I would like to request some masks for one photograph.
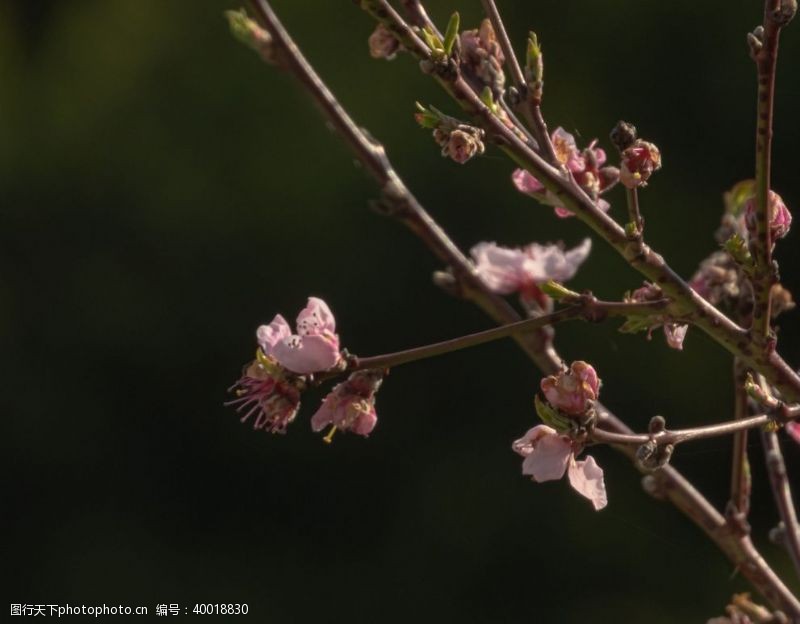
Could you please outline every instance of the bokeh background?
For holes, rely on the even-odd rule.
[[[489,327],[481,312],[438,291],[429,277],[439,266],[412,234],[366,208],[376,189],[289,77],[265,65],[230,37],[221,14],[231,3],[151,0],[7,0],[0,5],[0,332],[3,367],[5,568],[13,572],[5,602],[142,604],[249,603],[251,619],[267,622],[523,622],[705,621],[747,585],[701,533],[674,510],[645,496],[629,463],[607,448],[591,451],[606,471],[610,505],[598,514],[563,482],[536,486],[523,478],[509,443],[536,422],[531,402],[540,377],[510,340],[396,369],[379,395],[380,424],[368,440],[342,434],[328,447],[307,426],[321,394],[310,394],[286,437],[255,432],[221,403],[254,348],[253,330],[279,311],[292,319],[310,293],[327,299],[337,316],[343,344],[354,353],[374,355]],[[665,163],[642,198],[651,243],[686,277],[713,248],[723,190],[752,173],[755,74],[745,47],[745,33],[761,19],[759,1],[574,2],[499,2],[519,49],[529,28],[538,31],[546,56],[546,112],[549,122],[609,147],[607,132],[622,117],[661,147]],[[486,239],[509,245],[558,240],[574,245],[588,234],[577,220],[561,220],[510,188],[511,164],[496,149],[462,167],[441,158],[431,138],[412,121],[414,100],[457,111],[408,57],[378,63],[366,54],[371,20],[350,2],[275,0],[274,6],[317,68],[358,121],[385,143],[396,167],[429,210],[464,248]],[[666,349],[662,336],[620,335],[611,322],[598,326],[572,324],[557,330],[563,356],[594,361],[605,383],[602,400],[639,430],[658,412],[675,428],[731,416],[730,358],[704,336],[691,330],[682,353]],[[784,32],[778,84],[774,185],[791,207],[800,205],[798,174],[800,25]],[[727,499],[729,440],[717,440],[681,447],[674,460],[720,507]],[[641,279],[599,242],[573,284],[611,299],[640,284]],[[775,519],[757,442],[752,443],[754,532],[766,555],[791,579],[787,557],[764,538]],[[457,8],[465,26],[478,25],[479,2],[430,0],[429,9],[440,25]],[[779,247],[782,274],[790,290],[800,291],[796,230]],[[779,345],[790,362],[800,362],[800,325],[792,312],[783,320]],[[787,448],[790,473],[800,468],[798,452]],[[621,218],[622,190],[614,191],[615,213]]]

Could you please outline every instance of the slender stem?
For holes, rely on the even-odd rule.
[[[548,129],[541,112],[541,102],[535,101],[514,51],[501,16],[493,0],[481,0],[485,11],[494,29],[504,55],[511,79],[520,96],[519,106],[521,113],[531,129],[536,133],[537,142],[542,149],[547,161],[555,166],[558,162]]]
[[[762,431],[761,437],[764,449],[767,468],[774,497],[780,518],[784,526],[785,534],[784,542],[788,550],[796,570],[800,575],[800,529],[789,483],[785,463],[780,448],[777,433],[770,431]]]
[[[756,233],[751,242],[751,252],[756,263],[752,281],[755,301],[752,314],[753,318],[752,330],[755,341],[763,345],[771,333],[771,290],[776,277],[772,264],[772,246],[770,222],[769,197],[771,170],[771,147],[773,131],[773,120],[775,81],[778,47],[781,26],[772,15],[780,5],[780,0],[764,0],[764,29],[760,49],[754,56],[758,75],[755,171],[756,187],[756,213],[755,217]]]
[[[751,488],[751,477],[750,466],[747,454],[748,429],[744,429],[734,433],[733,444],[733,452],[731,472],[731,489],[730,502],[734,510],[738,513],[741,520],[745,519],[749,513]],[[744,419],[748,412],[748,396],[744,389],[746,371],[739,360],[734,360],[734,419],[739,420]]]
[[[463,296],[473,301],[498,323],[511,323],[521,318],[503,297],[490,292],[469,261],[435,221],[426,212],[394,172],[381,146],[368,138],[362,131],[341,133],[345,142],[383,188],[385,199],[396,207],[391,214],[420,237],[436,256],[451,266]],[[659,492],[701,528],[742,572],[745,577],[774,605],[793,617],[800,618],[800,604],[763,559],[748,538],[733,532],[723,516],[674,468],[667,466],[654,473]],[[341,106],[337,103],[302,56],[282,25],[264,0],[257,0],[256,9],[266,27],[286,57],[296,56],[294,61],[287,66],[319,105],[324,115],[337,128],[358,129]],[[562,361],[545,331],[514,335],[521,348],[546,375],[560,371]],[[620,433],[631,433],[631,429],[599,403],[596,407],[604,427]],[[614,446],[631,459],[636,451],[631,445]],[[384,166],[382,173],[375,170],[374,164]]]
[[[772,417],[766,414],[705,426],[675,430],[667,430],[650,434],[620,434],[597,428],[592,431],[590,435],[591,439],[598,442],[633,445],[641,445],[652,440],[660,444],[674,444],[708,438],[728,435],[740,431],[763,426],[773,421]]]
[[[636,188],[626,188],[626,196],[629,219],[629,222],[634,224],[636,237],[641,239],[643,230],[643,221],[641,215],[639,203],[638,192]]]
[[[527,319],[449,340],[392,353],[364,358],[357,358],[354,369],[374,369],[387,368],[453,352],[483,344],[517,334],[534,330],[568,320],[576,319],[582,317],[584,313],[581,306],[573,306],[543,316]]]
[[[749,367],[763,374],[791,401],[800,401],[800,376],[774,350],[765,357],[751,349],[749,333],[701,297],[667,264],[662,256],[643,243],[629,240],[621,226],[599,208],[596,204],[574,181],[546,162],[487,108],[465,80],[449,68],[434,69],[434,75],[447,92],[474,118],[512,159],[535,176],[542,184],[558,198],[559,203],[574,213],[607,242],[632,266],[661,288],[679,306],[685,306],[687,318]],[[413,33],[408,25],[385,0],[361,0],[362,7],[369,12],[400,38],[407,50],[424,60],[430,60],[431,53],[427,46]]]
[[[428,27],[435,33],[441,37],[441,34],[427,14],[425,9],[419,0],[402,0],[402,4],[411,21],[418,27]]]

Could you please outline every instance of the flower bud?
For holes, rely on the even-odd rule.
[[[641,186],[645,186],[652,173],[661,168],[661,158],[659,149],[652,143],[638,139],[622,152],[622,162],[620,172],[620,180],[623,185],[631,189]]]
[[[621,152],[632,145],[637,138],[637,128],[631,124],[621,120],[620,119],[610,133],[610,138],[612,142]]]
[[[397,52],[400,48],[400,43],[394,35],[380,22],[368,39],[369,51],[372,58],[391,60],[395,58]]]
[[[771,240],[774,241],[784,237],[788,234],[792,220],[792,216],[782,199],[778,194],[770,190],[768,196],[768,208],[770,216],[770,222]],[[751,197],[747,202],[745,208],[745,221],[749,232],[752,236],[756,230],[756,223],[757,203],[755,197]]]
[[[462,126],[445,135],[441,133],[441,129],[434,130],[434,138],[443,146],[442,155],[450,158],[461,165],[469,160],[474,156],[482,154],[486,150],[482,141],[483,131],[477,128],[466,126]],[[440,133],[440,137],[435,136],[438,131]]]
[[[548,376],[540,382],[541,389],[549,403],[554,407],[567,414],[576,415],[582,415],[587,411],[591,403],[597,399],[599,393],[600,381],[594,368],[589,364],[583,361],[577,361],[572,363],[568,371],[562,371],[556,375]]]

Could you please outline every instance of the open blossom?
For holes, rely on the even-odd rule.
[[[768,206],[770,217],[770,221],[771,239],[774,241],[784,237],[788,234],[792,220],[792,216],[782,199],[778,194],[770,190],[768,196]],[[753,235],[756,229],[756,198],[752,197],[746,202],[745,213],[745,220],[748,231]]]
[[[661,157],[659,149],[652,143],[638,139],[623,151],[620,172],[620,180],[623,185],[631,189],[641,186],[645,186],[652,173],[661,168]]]
[[[578,268],[589,255],[591,248],[591,240],[587,238],[578,246],[568,251],[557,245],[543,245],[532,243],[522,248],[509,248],[500,246],[492,242],[481,242],[472,248],[471,253],[478,273],[492,292],[503,295],[519,292],[523,298],[539,300],[544,297],[538,285],[550,280],[561,282],[568,280],[574,276]]]
[[[280,365],[297,374],[307,374],[327,370],[335,366],[340,361],[339,338],[335,331],[335,319],[327,304],[319,298],[309,297],[307,305],[297,317],[297,334],[292,334],[289,324],[280,314],[276,315],[270,324],[260,326],[256,332],[260,348],[265,355],[275,359]]]
[[[567,414],[576,415],[584,414],[590,406],[598,397],[600,385],[600,381],[594,368],[589,364],[583,361],[574,361],[568,371],[562,371],[555,375],[549,376],[541,380],[540,387],[550,405]]]
[[[284,373],[273,359],[259,353],[259,358],[246,368],[241,378],[228,390],[236,394],[237,398],[225,404],[236,407],[236,411],[241,414],[241,423],[253,418],[253,428],[257,430],[265,430],[272,433],[285,433],[287,427],[295,418],[300,406],[300,385],[297,379]]]
[[[323,401],[322,405],[311,419],[311,423],[313,431],[320,431],[330,425],[339,430],[353,432],[363,436],[369,435],[377,423],[377,416],[375,408],[375,396],[382,382],[384,372],[376,370],[367,370],[354,372],[347,380],[335,386]]]
[[[596,199],[598,208],[606,212],[611,207],[604,199],[597,199],[598,195],[605,192],[615,185],[620,173],[615,167],[603,167],[606,160],[605,151],[596,146],[597,140],[592,141],[589,146],[582,151],[578,149],[574,136],[560,127],[550,135],[556,157],[559,163],[570,171],[580,186],[591,196]],[[544,203],[554,206],[556,215],[562,218],[573,216],[572,212],[560,205],[557,197],[545,188],[539,180],[524,169],[517,169],[512,174],[512,182],[519,191],[537,198]]]
[[[566,473],[572,487],[583,496],[590,500],[597,511],[607,506],[607,496],[603,476],[603,471],[596,463],[593,457],[587,456],[584,460],[576,461],[576,455],[581,449],[568,437],[560,434],[554,429],[545,425],[539,425],[529,430],[523,437],[513,443],[512,449],[524,458],[522,469],[523,474],[531,477],[535,482],[542,482],[561,479]]]

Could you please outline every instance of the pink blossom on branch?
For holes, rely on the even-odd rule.
[[[492,292],[504,295],[519,292],[524,299],[542,300],[545,296],[538,287],[549,280],[564,282],[572,278],[591,251],[591,240],[587,238],[578,246],[566,252],[560,245],[544,245],[533,243],[521,248],[502,247],[493,242],[482,242],[471,248],[471,253],[477,272]]]
[[[339,338],[335,331],[335,319],[327,304],[321,298],[309,297],[307,305],[297,317],[297,334],[292,334],[290,326],[279,313],[269,325],[263,325],[257,329],[258,342],[264,354],[273,358],[282,366],[296,374],[308,374],[328,370],[336,365],[341,357],[339,349]]]
[[[584,460],[576,461],[575,445],[569,437],[560,434],[554,429],[545,425],[539,425],[529,430],[524,436],[513,443],[512,449],[524,458],[522,469],[523,475],[530,476],[535,483],[561,479],[566,472],[571,486],[580,494],[590,500],[596,511],[604,508],[608,501],[603,476],[603,471],[596,463],[593,457],[587,456]]]
[[[272,358],[259,353],[257,359],[245,368],[243,375],[229,390],[238,397],[226,403],[227,406],[235,406],[238,413],[242,414],[240,419],[243,424],[253,417],[253,428],[257,430],[265,430],[271,433],[285,433],[288,425],[295,419],[300,407],[300,385],[297,379],[285,375]]]
[[[792,221],[792,217],[791,213],[779,195],[770,189],[768,196],[768,208],[770,216],[770,220],[771,240],[775,241],[784,237],[788,234]],[[745,208],[745,222],[748,230],[752,236],[756,228],[756,197],[751,197],[747,202]]]
[[[610,207],[609,203],[597,197],[613,187],[619,176],[619,171],[613,167],[603,167],[606,160],[606,152],[596,146],[597,140],[592,141],[589,146],[582,151],[578,149],[574,136],[559,127],[550,136],[558,162],[572,174],[579,185],[591,196],[596,199],[598,208],[606,212]],[[512,182],[518,191],[532,196],[542,202],[554,207],[556,215],[562,218],[574,216],[572,212],[560,205],[557,197],[545,188],[539,180],[524,169],[516,169],[512,174]]]
[[[312,429],[317,432],[330,425],[335,429],[352,432],[364,436],[368,436],[374,428],[377,422],[377,416],[375,408],[375,396],[382,382],[384,371],[374,370],[356,371],[345,381],[336,385],[323,401],[321,406],[311,419]]]
[[[652,143],[637,138],[633,144],[623,150],[621,155],[620,180],[623,185],[631,189],[646,185],[653,172],[661,168],[661,157],[659,149]]]
[[[564,413],[571,415],[583,415],[598,397],[601,382],[594,368],[589,364],[583,361],[574,361],[568,370],[542,379],[540,387],[550,405]]]

